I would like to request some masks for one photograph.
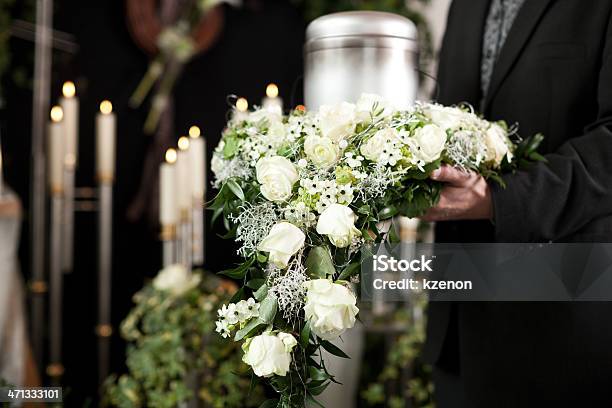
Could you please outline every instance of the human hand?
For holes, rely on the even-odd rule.
[[[421,219],[425,221],[473,220],[486,219],[491,219],[493,215],[492,202],[490,188],[484,177],[473,172],[466,172],[445,164],[442,167],[436,170],[431,174],[430,179],[446,183],[441,192],[440,199],[437,205],[429,210]]]

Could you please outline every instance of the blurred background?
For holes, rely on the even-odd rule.
[[[48,88],[50,105],[56,104],[66,81],[73,81],[80,102],[74,220],[74,265],[71,272],[63,275],[62,385],[67,406],[97,406],[102,399],[97,363],[98,262],[96,197],[95,118],[101,100],[111,100],[116,118],[116,171],[114,177],[112,295],[109,373],[126,373],[126,343],[117,329],[133,307],[132,296],[162,267],[162,248],[159,239],[157,169],[163,158],[163,152],[192,126],[199,126],[208,145],[208,158],[218,142],[234,100],[229,95],[245,98],[252,104],[260,104],[269,83],[276,83],[286,111],[302,103],[302,50],[306,25],[316,17],[333,12],[359,9],[389,11],[407,16],[418,25],[421,45],[421,98],[429,99],[435,91],[436,54],[441,41],[450,0],[292,0],[231,0],[217,5],[205,16],[199,16],[190,28],[198,31],[193,50],[183,57],[175,73],[167,64],[159,77],[151,81],[151,91],[135,104],[134,93],[145,84],[153,62],[165,64],[175,56],[164,56],[158,38],[163,27],[173,27],[188,2],[180,0],[112,0],[95,2],[59,0],[52,3],[52,50]],[[32,329],[32,298],[47,290],[33,284],[32,257],[32,146],[35,50],[37,12],[46,0],[0,0],[0,166],[6,198],[0,207],[2,221],[0,235],[4,258],[0,266],[0,284],[6,287],[0,294],[0,380],[15,385],[48,385],[57,380],[57,373],[49,370],[49,332],[43,322],[43,334]],[[375,330],[369,334],[356,403],[360,406],[433,406],[428,376],[415,361],[423,332],[406,333],[400,322],[415,317],[400,315],[393,318],[398,328],[390,338]],[[217,237],[221,230],[206,228],[206,270],[217,271],[230,265],[235,252],[230,242]],[[165,87],[164,77],[176,73],[176,79]],[[47,249],[42,262],[47,274],[49,267]],[[208,188],[207,199],[211,199],[215,192]],[[164,95],[165,105],[155,95]]]

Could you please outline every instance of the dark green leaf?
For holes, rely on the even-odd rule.
[[[244,293],[244,288],[240,288],[232,297],[230,300],[230,303],[236,303],[241,300],[243,299]]]
[[[276,408],[278,405],[279,404],[279,400],[277,399],[269,399],[267,400],[258,407],[261,408]]]
[[[302,348],[306,348],[308,346],[311,330],[310,324],[307,320],[300,334],[300,343],[302,347]]]
[[[246,274],[247,271],[254,261],[254,258],[250,259],[244,263],[233,269],[232,269],[219,272],[217,273],[221,275],[227,276],[233,279],[243,279]]]
[[[338,278],[340,280],[345,280],[349,278],[359,272],[361,266],[360,262],[355,262],[346,266],[342,271]]]
[[[328,386],[330,382],[329,381],[320,385],[312,387],[308,386],[308,392],[312,395],[317,396],[315,395],[320,395]]]
[[[231,190],[234,195],[242,201],[246,200],[245,199],[244,193],[242,189],[238,183],[234,180],[230,179],[226,181],[225,185]]]
[[[346,358],[350,358],[349,356],[345,354],[342,350],[333,344],[328,341],[324,340],[320,340],[320,345],[327,351],[331,354],[339,357]]]
[[[264,284],[266,280],[263,278],[257,278],[249,280],[246,284],[246,286],[254,290],[258,290]]]

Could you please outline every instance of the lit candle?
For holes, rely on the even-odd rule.
[[[96,117],[96,141],[97,175],[100,182],[109,183],[113,181],[115,170],[115,155],[116,133],[116,117],[112,110],[112,105],[110,101],[105,100],[100,103],[100,111]]]
[[[266,96],[262,100],[262,107],[267,110],[274,113],[282,114],[283,108],[283,103],[282,99],[278,96],[279,92],[277,85],[272,83],[267,86],[266,91]]]
[[[177,160],[177,153],[175,149],[167,149],[165,156],[165,162],[161,164],[160,169],[160,224],[163,226],[176,226],[178,213],[177,208],[176,183],[176,168],[175,164]]]
[[[76,92],[74,82],[68,81],[64,83],[62,89],[63,97],[60,96],[59,103],[63,110],[64,116],[63,120],[65,135],[65,165],[67,169],[72,169],[76,166],[78,151],[78,129],[79,107],[79,99],[75,96]]]
[[[189,129],[191,158],[192,176],[192,194],[195,201],[199,204],[203,204],[206,186],[205,162],[206,158],[206,141],[201,135],[201,130],[197,126],[193,126]]]
[[[52,194],[61,194],[63,190],[64,162],[65,146],[63,120],[63,109],[59,106],[54,106],[51,110],[50,115],[51,119],[48,130],[48,140],[49,154],[48,158],[49,172],[49,181]]]
[[[233,120],[237,122],[239,122],[248,119],[248,113],[247,113],[249,105],[247,99],[242,97],[236,101],[236,103],[233,116]]]
[[[179,148],[177,160],[176,182],[177,186],[178,208],[182,219],[189,218],[189,210],[192,205],[192,170],[189,150],[190,146],[190,139],[184,136],[179,138],[178,145]]]

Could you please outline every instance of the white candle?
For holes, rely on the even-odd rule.
[[[96,153],[97,175],[100,182],[108,183],[113,181],[115,172],[115,156],[116,134],[116,117],[112,110],[112,103],[106,100],[101,102],[100,107],[100,111],[96,117]]]
[[[248,109],[249,105],[247,100],[248,99],[240,97],[236,102],[236,103],[233,115],[233,120],[237,122],[242,121],[248,119]]]
[[[205,161],[206,159],[206,141],[201,135],[200,129],[196,126],[192,126],[189,130],[192,174],[192,194],[194,199],[198,202],[203,202],[206,189]]]
[[[48,145],[49,153],[48,157],[49,181],[52,194],[63,193],[64,160],[65,148],[63,117],[63,109],[59,106],[54,106],[50,113],[51,121],[48,128]]]
[[[179,150],[177,160],[176,182],[177,186],[178,208],[182,218],[186,218],[192,205],[192,169],[189,150],[190,146],[190,142],[188,137],[183,136],[179,139],[178,144]]]
[[[79,100],[75,95],[76,91],[74,83],[70,81],[67,81],[62,88],[63,97],[60,96],[59,103],[63,110],[64,115],[65,143],[65,167],[68,169],[74,169],[76,165],[78,154],[78,138]]]
[[[278,96],[279,92],[277,85],[272,83],[267,86],[266,91],[266,96],[262,100],[262,107],[267,110],[274,113],[282,114],[283,110],[283,103],[282,99]]]
[[[177,206],[176,183],[176,168],[175,164],[177,160],[177,152],[173,149],[167,149],[165,156],[165,162],[160,165],[160,197],[159,201],[160,205],[160,224],[163,226],[176,226],[178,213]]]

